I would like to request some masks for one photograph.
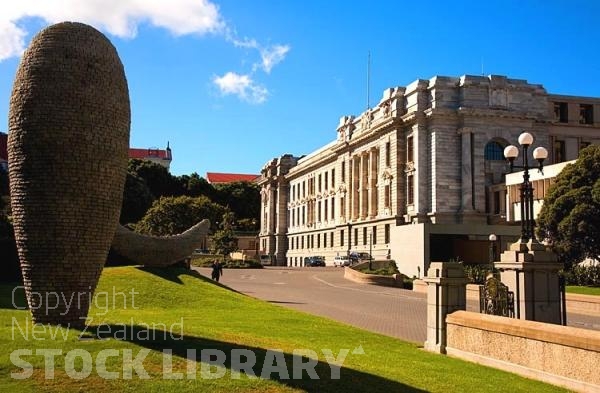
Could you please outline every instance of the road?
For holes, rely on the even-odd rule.
[[[263,269],[225,269],[221,283],[239,292],[283,306],[326,317],[358,327],[390,336],[422,344],[426,338],[426,295],[403,289],[356,283],[343,278],[343,269],[330,267],[300,268],[270,267]],[[567,318],[571,326],[600,330],[600,316],[569,314]],[[206,277],[210,277],[211,270],[207,268],[194,268]],[[469,302],[468,307],[469,311],[475,311],[476,302]]]

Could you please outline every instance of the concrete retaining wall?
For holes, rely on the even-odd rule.
[[[391,276],[385,276],[370,274],[365,274],[355,270],[349,267],[344,267],[344,278],[355,282],[388,286],[403,287],[403,282],[402,275],[398,274]]]
[[[457,311],[447,316],[447,354],[486,365],[583,392],[600,392],[600,374],[597,370],[600,360],[600,332],[577,328],[495,316],[464,311]]]

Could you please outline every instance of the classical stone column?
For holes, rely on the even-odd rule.
[[[378,171],[378,151],[374,146],[370,152],[370,182],[369,189],[370,187],[369,210],[369,216],[372,218],[376,217],[378,210],[378,191],[377,187]]]
[[[458,310],[466,310],[466,285],[468,281],[465,277],[463,267],[461,264],[453,262],[432,262],[424,279],[427,284],[427,339],[424,345],[425,350],[440,353],[446,353],[446,316],[451,313]]]
[[[359,195],[360,181],[360,156],[354,156],[352,161],[353,163],[352,167],[353,169],[353,183],[352,190],[353,196],[352,219],[354,220],[358,219],[359,215],[360,201]]]

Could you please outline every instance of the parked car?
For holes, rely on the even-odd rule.
[[[304,261],[304,265],[306,266],[313,267],[317,267],[321,266],[322,267],[326,266],[324,257],[320,256],[312,256],[308,257],[305,257]]]
[[[338,256],[334,257],[334,266],[341,266],[339,267],[346,266],[350,266],[351,262],[350,263],[350,258],[346,255],[340,255],[342,256]]]
[[[369,253],[365,252],[351,252],[350,255],[350,261],[352,264],[365,261],[369,261],[371,259],[371,255]]]

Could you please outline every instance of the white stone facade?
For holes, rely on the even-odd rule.
[[[594,98],[551,95],[540,85],[496,75],[490,76],[435,77],[429,80],[418,80],[407,86],[387,89],[378,105],[357,116],[342,116],[335,141],[301,158],[287,154],[264,165],[259,182],[262,191],[261,253],[273,255],[278,265],[302,266],[305,256],[324,255],[328,264],[333,264],[333,257],[353,251],[371,252],[375,259],[390,258],[396,261],[402,274],[422,276],[431,261],[459,259],[469,262],[488,262],[488,233],[497,233],[501,247],[518,237],[519,228],[506,224],[504,173],[508,170],[501,153],[506,145],[516,143],[519,134],[526,129],[536,137],[532,148],[543,145],[550,151],[549,164],[576,158],[579,149],[590,143],[600,143],[600,99]]]

